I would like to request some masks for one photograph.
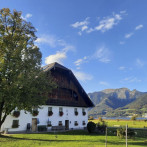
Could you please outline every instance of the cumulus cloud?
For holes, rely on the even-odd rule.
[[[122,12],[121,10],[121,12],[117,14],[113,13],[111,16],[103,17],[101,20],[98,16],[99,20],[98,18],[99,22],[99,24],[93,27],[89,26],[90,22],[89,21],[89,17],[88,17],[83,21],[78,21],[73,24],[70,25],[74,28],[76,28],[80,30],[78,33],[80,35],[82,35],[82,32],[90,33],[94,31],[98,31],[105,32],[111,29],[115,26],[121,21],[123,16],[126,12],[124,11]]]
[[[140,25],[136,26],[135,30],[139,30],[143,28],[143,25],[141,23]]]
[[[89,74],[82,72],[78,71],[74,71],[73,69],[73,72],[77,79],[81,81],[92,80],[93,78],[93,76]]]
[[[97,59],[101,62],[108,63],[111,61],[110,56],[110,52],[107,48],[103,47],[99,48],[98,48],[93,57]]]
[[[61,64],[63,64],[63,60],[67,58],[66,53],[67,52],[57,52],[57,53],[49,56],[45,58],[45,63],[48,64],[55,62],[57,62]]]
[[[32,17],[32,14],[28,13],[24,16],[25,17],[21,16],[22,18],[22,19],[26,20]]]
[[[113,14],[113,16],[112,17],[108,16],[109,17],[104,18],[100,21],[98,26],[95,27],[95,30],[103,32],[107,31],[111,29],[116,25],[117,25],[122,18],[121,14]]]
[[[56,47],[58,43],[56,38],[54,36],[48,35],[42,35],[42,36],[37,38],[35,42],[35,43],[40,44],[46,44],[50,46],[51,47]]]

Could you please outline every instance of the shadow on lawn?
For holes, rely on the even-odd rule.
[[[25,138],[21,138],[9,136],[0,135],[0,138],[12,139],[10,140],[14,139],[15,140],[24,140],[37,141],[41,141],[50,142],[48,141],[53,142],[100,142],[98,141],[92,140],[94,141],[90,140],[91,141],[87,140],[79,140],[81,139],[77,140],[72,139],[74,140],[59,140],[58,137],[55,139],[50,139],[52,140],[48,139],[33,139]],[[56,138],[56,135],[55,136]],[[8,140],[7,139],[7,141],[8,141]],[[103,140],[103,142],[104,142],[104,141]]]
[[[90,139],[86,140],[80,139],[76,140],[72,139],[74,140],[59,140],[58,137],[55,135],[55,137],[57,137],[56,139],[50,139],[52,140],[48,139],[36,139],[22,138],[14,137],[10,136],[0,135],[0,138],[12,139],[17,140],[23,140],[34,141],[49,142],[89,142],[94,143],[98,142],[96,143],[101,143],[105,144],[105,138],[104,140],[100,139],[96,140],[88,140]],[[132,142],[130,141],[128,141],[128,145],[134,145],[143,146],[147,146],[147,141],[142,142],[133,142],[138,140],[133,140],[132,140]],[[124,142],[120,141],[122,142],[118,141],[112,141],[108,140],[107,143],[109,145],[124,145],[125,143],[125,139]],[[139,141],[141,140],[137,139],[139,140]]]

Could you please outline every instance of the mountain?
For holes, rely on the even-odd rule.
[[[115,116],[119,116],[125,112],[121,112],[121,109],[118,108],[128,109],[122,107],[129,106],[128,104],[132,104],[131,103],[136,101],[138,98],[144,94],[146,93],[135,90],[132,90],[132,91],[127,88],[120,88],[118,89],[106,89],[102,91],[91,93],[88,94],[92,101],[95,105],[95,107],[89,110],[89,115],[97,116],[98,115]]]

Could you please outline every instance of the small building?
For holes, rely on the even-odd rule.
[[[46,126],[48,130],[55,129],[60,129],[60,128],[68,130],[71,129],[82,129],[87,126],[88,120],[88,109],[89,107],[93,107],[94,105],[80,84],[74,75],[71,70],[55,62],[55,63],[50,64],[43,67],[44,72],[50,72],[51,75],[57,84],[57,88],[53,89],[51,93],[49,93],[49,97],[45,105],[39,106],[42,108],[37,110],[37,109],[33,110],[33,113],[23,111],[22,109],[19,113],[17,110],[12,112],[12,114],[8,116],[7,117],[1,128],[1,131],[8,129],[9,132],[20,131],[24,131],[29,130],[34,132],[37,131],[39,126]]]

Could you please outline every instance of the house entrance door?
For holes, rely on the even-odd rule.
[[[65,120],[65,130],[69,130],[69,120]]]
[[[32,118],[32,132],[33,132],[37,131],[37,118]]]

